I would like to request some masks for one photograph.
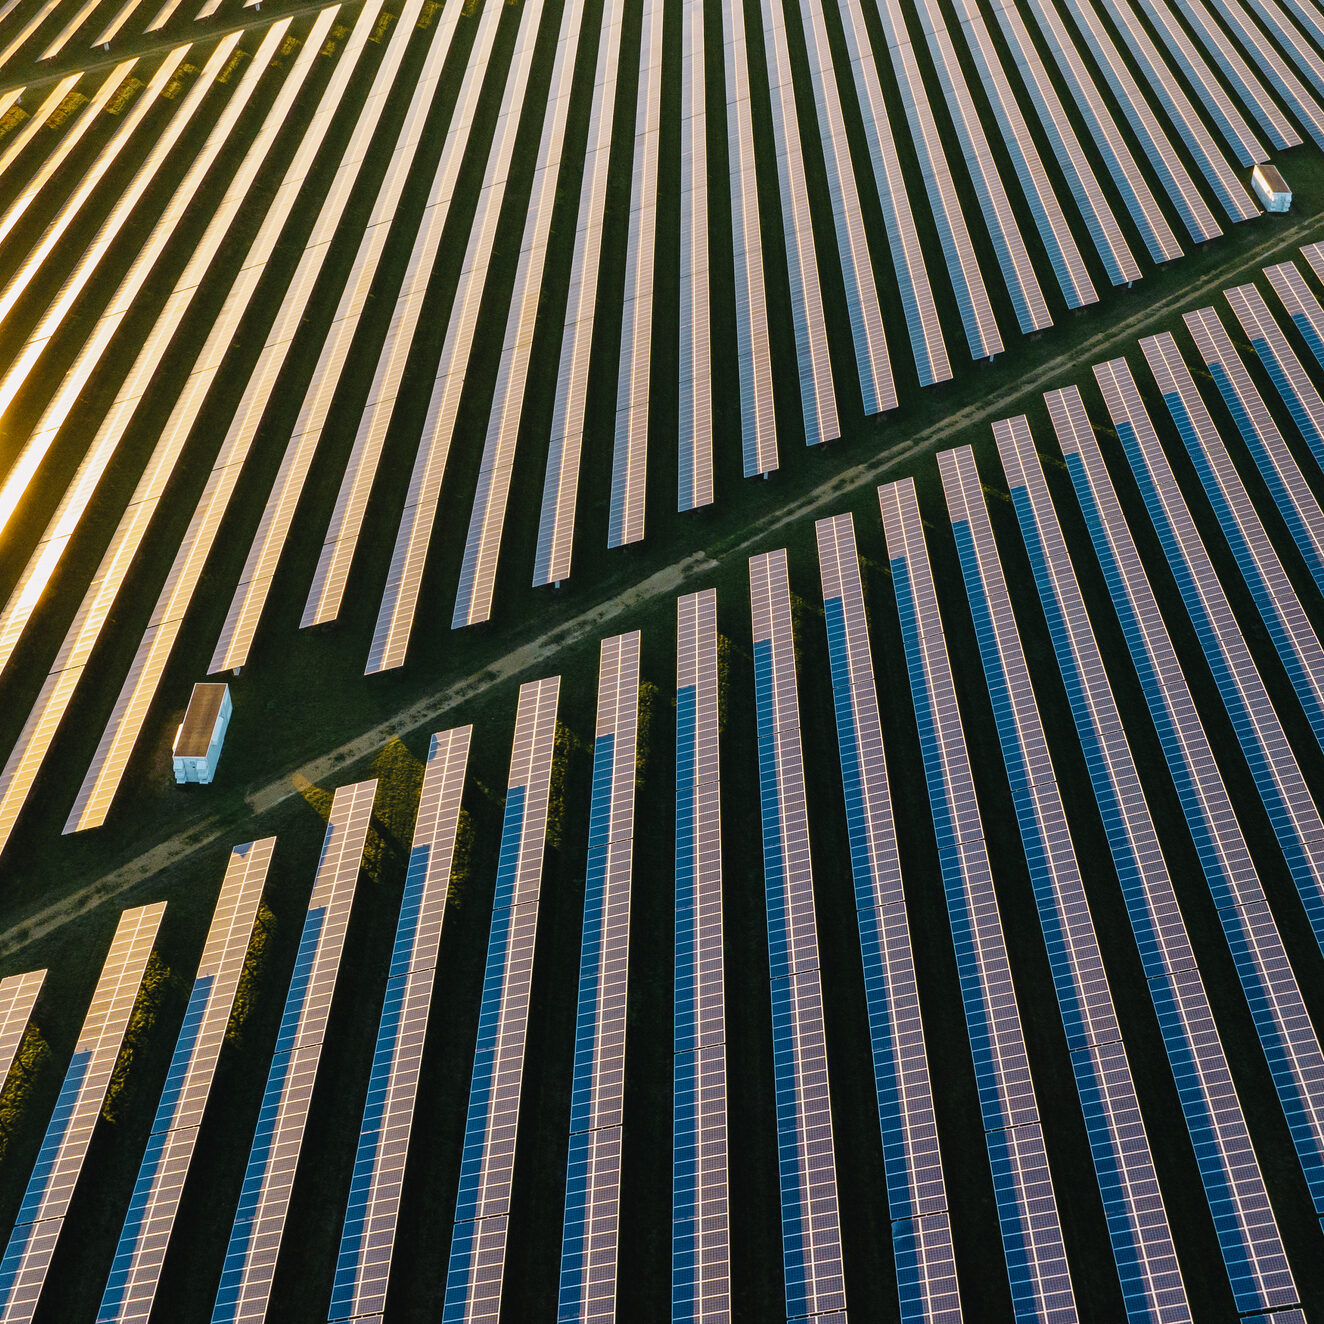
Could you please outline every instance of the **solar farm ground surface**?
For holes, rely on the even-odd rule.
[[[956,380],[921,391],[906,360],[894,292],[883,290],[901,406],[867,419],[839,387],[843,437],[815,449],[784,427],[780,469],[765,482],[742,478],[734,342],[721,307],[714,336],[716,503],[705,511],[675,514],[674,391],[654,389],[647,540],[606,554],[614,392],[591,396],[573,577],[558,591],[530,588],[542,465],[517,467],[492,622],[476,629],[450,629],[451,592],[463,552],[464,520],[442,521],[423,584],[424,606],[403,669],[362,675],[391,536],[372,537],[356,566],[343,618],[332,629],[298,630],[339,470],[314,470],[290,551],[243,674],[230,680],[235,710],[216,782],[210,788],[176,788],[169,747],[193,683],[201,678],[279,456],[248,474],[104,829],[62,837],[61,826],[169,562],[166,537],[136,570],[102,672],[90,676],[0,865],[0,975],[49,966],[37,1022],[52,1050],[0,1160],[0,1226],[9,1226],[122,908],[167,900],[157,951],[171,971],[153,1021],[140,1037],[117,1122],[101,1125],[71,1209],[38,1318],[61,1322],[94,1318],[230,849],[233,843],[277,835],[265,898],[274,918],[251,992],[251,1011],[224,1053],[161,1286],[175,1321],[208,1319],[322,839],[331,789],[371,775],[379,777],[381,850],[359,885],[273,1287],[272,1319],[325,1319],[405,867],[419,768],[432,731],[475,726],[464,800],[470,831],[444,931],[392,1280],[391,1318],[440,1317],[518,683],[561,675],[559,751],[566,777],[554,807],[542,886],[505,1303],[511,1319],[550,1318],[556,1308],[600,638],[638,629],[641,635],[640,789],[636,803],[618,1318],[669,1318],[676,596],[717,588],[724,726],[722,736],[733,1304],[740,1319],[774,1319],[783,1309],[747,558],[786,547],[792,594],[848,1302],[896,1301],[813,520],[849,510],[858,543],[962,1285],[981,1284],[981,1319],[1010,1319],[1010,1303],[878,503],[876,486],[914,477],[1054,1162],[1083,1176],[1058,1192],[1082,1320],[1122,1316],[1098,1195],[933,453],[971,444],[989,505],[1136,1074],[1151,1110],[1151,1138],[1197,1320],[1235,1318],[1227,1286],[1189,1269],[1220,1257],[1004,483],[990,424],[1025,412],[1044,454],[1054,453],[1043,391],[1078,383],[1097,424],[1106,418],[1089,366],[1123,354],[1143,377],[1142,336],[1183,332],[1181,314],[1212,304],[1233,331],[1221,290],[1253,280],[1324,234],[1324,161],[1310,144],[1276,155],[1297,196],[1293,211],[1238,227],[1032,337],[1009,336],[993,364],[970,364],[953,305],[939,296]],[[1324,1301],[1319,1227],[1063,466],[1045,462],[1164,845],[1171,861],[1304,1301]],[[0,682],[0,747],[9,748],[116,517],[93,508],[38,620]],[[1163,609],[1216,750],[1235,742],[1173,580],[1153,575]],[[0,594],[8,594],[77,458],[59,456],[0,539]],[[1225,770],[1267,893],[1292,916],[1295,894],[1247,771]],[[668,15],[659,251],[671,251],[678,231],[678,24]],[[516,265],[536,135],[521,135],[491,272],[508,292]],[[617,135],[603,269],[619,273],[627,237],[630,134]],[[656,264],[655,388],[675,379],[674,263]],[[1317,1024],[1324,1024],[1324,968],[1305,921],[1283,923],[1284,939]],[[485,418],[462,410],[448,483],[474,486]],[[395,431],[383,467],[400,479],[377,495],[369,516],[393,530],[410,458]],[[1202,507],[1201,528],[1242,621],[1254,618],[1217,524]],[[1150,568],[1164,565],[1124,459],[1114,474]],[[205,463],[183,472],[165,511],[177,541],[206,475]],[[334,248],[309,320],[330,318],[353,245]],[[852,362],[842,289],[824,284],[834,365]],[[796,365],[789,332],[773,337],[780,408],[794,414]],[[1267,635],[1247,632],[1280,712],[1294,711]],[[1289,736],[1319,799],[1324,758],[1299,713]],[[41,412],[34,392],[0,423],[0,462]],[[496,374],[504,316],[479,320],[475,363]],[[302,396],[301,385],[279,395],[266,427],[287,435]],[[974,239],[1002,323],[1014,325],[993,257]],[[544,301],[564,301],[569,251],[550,261]],[[529,414],[547,420],[555,382],[534,374]],[[729,298],[730,253],[712,244],[713,290]],[[270,265],[271,289],[289,277],[299,248],[282,244]],[[205,222],[204,206],[171,241],[181,263]],[[599,300],[603,336],[619,338],[619,294]],[[454,285],[463,243],[446,247],[434,286]],[[552,43],[540,42],[528,96],[544,93]],[[1155,423],[1179,466],[1177,433],[1145,388]],[[18,351],[23,319],[0,326],[0,355]],[[317,345],[295,345],[291,382],[311,369]],[[784,265],[768,262],[769,298],[784,306]],[[457,196],[472,210],[482,172],[462,173]],[[558,214],[557,235],[568,251],[576,189]],[[257,353],[262,331],[246,331],[231,373]],[[629,123],[635,82],[623,73],[617,117]],[[424,407],[430,374],[407,376],[404,390]],[[315,6],[272,7],[306,31]],[[725,145],[711,138],[713,180],[726,180]],[[570,123],[582,141],[587,98],[577,94]],[[632,8],[621,40],[637,51],[640,19]],[[154,433],[149,414],[131,443],[140,458]],[[728,203],[716,187],[713,233],[723,233]],[[1302,591],[1316,631],[1324,630],[1324,607]],[[915,207],[926,250],[937,251],[928,217]],[[425,184],[411,184],[403,206],[422,209]],[[194,312],[200,334],[223,291]],[[94,218],[81,219],[68,241],[86,243]],[[109,476],[122,503],[135,474]],[[805,60],[798,33],[791,45],[798,81]],[[228,6],[209,30],[239,26]],[[810,189],[818,200],[826,185],[810,162]],[[489,134],[497,97],[478,112]],[[458,80],[462,60],[448,65],[443,85]]]

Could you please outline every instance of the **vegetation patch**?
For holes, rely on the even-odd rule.
[[[244,1029],[261,995],[271,945],[277,926],[275,913],[264,899],[260,905],[256,915],[243,967],[241,971],[230,1016],[225,1033],[225,1042],[242,1045]]]
[[[26,1112],[33,1089],[53,1054],[35,1023],[29,1023],[3,1088],[0,1092],[0,1162],[4,1161],[11,1138]]]
[[[124,1038],[106,1093],[101,1112],[102,1118],[113,1124],[118,1122],[132,1103],[133,1095],[132,1071],[134,1062],[149,1040],[158,1020],[165,998],[175,982],[171,969],[154,950],[149,958]]]

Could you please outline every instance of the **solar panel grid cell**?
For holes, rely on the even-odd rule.
[[[728,1320],[731,1314],[729,1252],[727,1153],[727,1107],[719,761],[716,593],[711,589],[679,598],[677,605],[677,701],[676,898],[674,1057],[672,1320]]]
[[[1260,208],[1234,172],[1135,14],[1127,0],[1103,0],[1127,46],[1212,192],[1233,222],[1249,219],[1260,214]],[[1083,5],[1089,0],[1076,0]]]
[[[1254,284],[1246,284],[1223,292],[1264,368],[1316,461],[1324,469],[1324,402]]]
[[[97,189],[155,107],[192,48],[183,45],[167,53],[154,73],[117,121],[108,140],[103,143],[91,165],[83,171],[73,192],[62,201],[34,244],[21,257],[0,293],[0,318],[7,318],[34,281],[44,272],[53,253],[68,253],[74,245],[60,241],[79,220]],[[194,80],[147,151],[144,160],[122,193],[113,205],[86,254],[89,261],[76,260],[69,279],[70,303],[115,231],[123,223],[124,215],[150,180],[152,173],[200,101],[198,94],[206,85],[201,78]],[[7,410],[28,376],[38,355],[68,309],[58,294],[49,313],[50,329],[39,323],[36,339],[30,339],[0,377],[0,409]],[[21,211],[16,206],[7,213],[0,235],[4,239]],[[94,117],[87,113],[83,121],[90,126]]]
[[[299,411],[208,668],[209,673],[232,669],[245,664],[318,446],[394,220],[422,138],[423,128],[434,101],[440,73],[449,53],[462,10],[451,5],[444,10],[410,100],[410,109],[400,127],[371,213],[361,235],[353,263],[322,345]],[[375,112],[392,89],[388,80],[378,77],[364,107],[363,118],[375,124]]]
[[[1052,320],[995,163],[975,105],[942,14],[932,0],[924,0],[919,9],[919,19],[963,155],[1021,332],[1026,334],[1052,326]]]
[[[1257,608],[1317,738],[1324,738],[1324,653],[1296,593],[1186,367],[1170,333],[1141,340],[1141,346]],[[1155,477],[1167,505],[1172,505],[1175,530],[1183,545],[1191,545],[1197,567],[1204,561],[1193,525],[1181,515],[1180,497],[1171,489],[1171,476],[1161,460],[1155,466]],[[1150,434],[1142,428],[1138,438],[1148,454],[1154,446]],[[1228,616],[1218,613],[1226,625]]]
[[[1029,0],[1041,34],[1052,51],[1062,77],[1071,90],[1076,104],[1152,258],[1157,263],[1181,257],[1182,252],[1133,157],[1051,0]]]
[[[1213,0],[1215,9],[1237,38],[1242,47],[1261,70],[1271,87],[1276,91],[1317,144],[1324,147],[1324,111],[1312,93],[1302,84],[1246,10],[1239,0]]]
[[[1020,13],[1011,5],[994,3],[993,10],[1005,40],[1079,210],[1112,284],[1127,284],[1140,277],[1140,270],[1127,244]],[[992,52],[982,16],[971,0],[957,0],[968,42],[972,33]]]
[[[1203,0],[1176,0],[1177,7],[1239,97],[1264,131],[1273,147],[1282,150],[1301,143],[1300,136],[1252,70],[1224,30],[1215,20]]]
[[[919,381],[922,386],[949,379],[952,374],[895,143],[863,9],[858,0],[845,0],[842,20],[860,112],[869,148],[875,183],[891,251],[893,266]]]
[[[778,0],[760,0],[777,174],[780,186],[781,212],[795,349],[798,365],[801,409],[806,443],[812,445],[839,437],[839,427],[819,278],[819,261],[813,235],[802,148],[790,66],[784,15]]]
[[[712,402],[710,323],[705,35],[703,5],[699,0],[685,0],[682,10],[680,233],[678,465],[677,509],[682,512],[710,504],[713,499]]]
[[[1157,34],[1182,72],[1242,166],[1249,169],[1255,162],[1268,160],[1268,154],[1186,34],[1166,0],[1140,0]]]
[[[1164,130],[1145,99],[1116,46],[1104,28],[1098,13],[1089,0],[1067,0],[1068,8],[1097,65],[1147,157],[1192,238],[1198,242],[1217,237],[1221,231]],[[1162,93],[1161,78],[1168,73],[1153,48],[1139,41],[1137,33],[1126,26],[1127,13],[1107,5],[1138,62],[1148,84]]]
[[[634,143],[634,154],[616,394],[616,411],[607,546],[615,547],[642,540],[644,533],[653,308],[653,286],[659,190],[658,155],[661,124],[663,9],[660,0],[648,0],[643,15]]]

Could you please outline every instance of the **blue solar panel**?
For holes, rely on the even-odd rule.
[[[1231,1077],[1119,715],[1023,416],[994,427],[1021,527],[1135,936],[1230,1280],[1242,1310],[1282,1303],[1280,1274],[1288,1269]],[[1064,449],[1076,463],[1079,445],[1093,445],[1078,392],[1073,389],[1048,395],[1049,411]],[[1210,880],[1227,899],[1248,895],[1255,882],[1253,869],[1233,857],[1224,871],[1221,851],[1196,844]],[[1136,611],[1125,596],[1117,604],[1129,642],[1137,647],[1137,667],[1143,658]],[[1141,678],[1147,697],[1179,696],[1180,674],[1165,692],[1148,662]],[[1091,499],[1086,510],[1087,526],[1098,522],[1098,509]],[[1115,575],[1116,563],[1109,555],[1104,576]],[[1221,914],[1236,916],[1240,908],[1226,904]],[[1177,778],[1189,790],[1190,775]]]
[[[1264,368],[1317,462],[1324,468],[1324,403],[1254,285],[1247,284],[1224,292]]]
[[[728,1320],[730,1313],[727,1123],[720,800],[719,781],[716,595],[712,589],[677,600],[677,729],[676,792],[672,1314],[673,1321]]]
[[[1282,517],[1317,586],[1324,592],[1324,513],[1214,310],[1207,308],[1186,314],[1184,318],[1215,384]]]
[[[521,685],[495,882],[493,908],[473,1064],[442,1317],[447,1322],[495,1317],[500,1309],[528,1018],[559,693],[559,676]]]
[[[839,748],[879,1115],[902,1318],[915,1321],[939,1318],[958,1302],[957,1281],[923,1031],[890,802],[860,576],[851,516],[844,515],[816,524]]]
[[[1053,978],[1128,1316],[1139,1319],[1190,1319],[1190,1313],[1129,1066],[1063,805],[987,513],[972,451],[967,447],[938,455],[971,612]]]
[[[845,1309],[844,1282],[807,815],[796,690],[789,587],[784,550],[750,559],[750,574],[765,891],[768,927],[785,1289],[788,1318]]]
[[[1071,1281],[1047,1163],[1038,1134],[1038,1112],[983,831],[913,480],[905,480],[879,489],[891,568],[952,936],[1012,1295],[1016,1312],[1044,1319],[1075,1318]]]
[[[1324,742],[1324,653],[1296,593],[1169,333],[1140,341],[1208,499],[1295,692],[1318,739]],[[1207,579],[1207,565],[1192,526],[1177,507],[1168,540],[1191,550],[1193,573]],[[1172,476],[1160,454],[1155,459],[1155,478],[1168,489]],[[1160,499],[1149,484],[1147,501]],[[1152,444],[1143,446],[1147,455],[1153,452]]]
[[[1319,940],[1324,944],[1324,824],[1235,618],[1172,475],[1124,360],[1115,360],[1095,368],[1105,400],[1186,607],[1282,851]],[[1082,448],[1067,454],[1068,467],[1083,503],[1104,503],[1090,530],[1098,552],[1114,566],[1110,587],[1136,614],[1133,651],[1153,670],[1154,682],[1170,693],[1180,670],[1169,645],[1150,643],[1162,629],[1156,606],[1136,587],[1144,577],[1115,501],[1106,491],[1099,464],[1090,464]],[[1282,591],[1277,601],[1267,601],[1270,548],[1266,540],[1258,558],[1252,558],[1242,527],[1234,528],[1233,551],[1250,564],[1250,586],[1304,706],[1318,735],[1324,735],[1324,656],[1298,602],[1294,633],[1288,638],[1279,610],[1287,611],[1290,585],[1278,564]],[[1186,444],[1204,451],[1204,438],[1189,436]],[[1184,760],[1181,743],[1172,743],[1173,757]],[[1209,459],[1203,455],[1198,469],[1205,470]],[[1237,525],[1223,510],[1215,513]],[[1256,879],[1247,859],[1247,874]]]

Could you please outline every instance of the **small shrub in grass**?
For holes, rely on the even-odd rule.
[[[101,1115],[108,1122],[116,1124],[133,1102],[133,1063],[149,1040],[158,1020],[163,1003],[174,982],[172,971],[154,950],[149,958],[119,1053],[102,1106]]]
[[[662,693],[658,685],[646,679],[641,681],[639,692],[639,708],[636,747],[636,760],[635,775],[636,787],[641,786],[647,774],[657,714],[662,702]]]
[[[4,1161],[11,1138],[26,1112],[33,1089],[51,1057],[51,1050],[35,1023],[29,1023],[3,1088],[0,1092],[0,1162]]]
[[[226,1042],[238,1044],[242,1042],[244,1028],[260,996],[271,944],[277,925],[276,915],[264,900],[260,905],[256,916],[225,1035]]]
[[[459,908],[462,904],[470,873],[473,846],[475,834],[472,818],[466,809],[461,808],[458,817],[454,849],[447,896],[447,904]]]

